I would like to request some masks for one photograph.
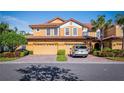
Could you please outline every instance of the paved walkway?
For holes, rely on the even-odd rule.
[[[24,57],[13,61],[13,63],[61,63],[61,62],[60,62],[56,61],[56,56],[54,55],[48,55],[50,56],[46,55],[48,56],[43,55],[45,56],[41,55],[28,55],[30,56],[26,56]],[[107,58],[98,57],[92,56],[94,55],[90,55],[86,58],[81,58],[83,57],[78,58],[80,57],[76,58],[78,57],[74,58],[68,56],[68,61],[64,62],[62,62],[63,63],[105,63],[106,62],[111,63],[109,62],[114,62],[114,61],[106,59]]]

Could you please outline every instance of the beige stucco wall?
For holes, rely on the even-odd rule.
[[[121,30],[120,26],[116,25],[110,28],[105,31],[105,37],[112,36],[112,35],[115,36],[119,37],[123,36],[122,29]]]
[[[116,28],[116,36],[118,37],[122,37],[123,36],[123,32],[121,28],[119,28],[121,27],[117,25]]]
[[[112,40],[112,49],[122,49],[122,41],[120,40]]]
[[[27,43],[29,44],[26,46],[27,51],[28,50],[33,51],[34,54],[37,55],[56,55],[57,54],[57,50],[61,49],[65,49],[66,50],[66,54],[70,54],[70,47],[71,49],[73,45],[76,44],[83,44],[85,43],[80,41],[78,42],[79,41],[75,42],[69,42],[71,41],[64,42],[60,41],[62,42],[59,41],[55,42],[57,41],[49,42],[42,42],[38,41],[40,42],[32,41]],[[91,45],[94,45],[94,42],[92,42],[93,44]],[[89,47],[88,44],[87,47]]]
[[[41,29],[38,31],[33,30],[33,35],[36,36],[46,36],[46,29]],[[77,28],[78,32],[78,36],[82,36],[82,28],[74,27],[76,26],[67,26],[67,28],[71,29],[69,30],[70,32],[70,36],[73,36],[72,32],[73,28]],[[66,27],[62,27],[64,28],[60,28],[59,35],[60,36],[64,36],[64,31]],[[51,36],[54,36],[53,32],[51,32]]]
[[[96,37],[96,32],[89,32],[89,36],[94,37]]]
[[[108,41],[103,41],[104,47],[104,48],[107,47],[112,48],[112,45],[111,40],[106,40]]]
[[[116,36],[116,26],[114,26],[106,30],[104,34],[106,38],[107,37],[112,36],[112,35]]]
[[[46,29],[44,28],[40,29],[38,30],[40,31],[36,31],[34,28],[32,31],[34,36],[45,36],[46,32]]]

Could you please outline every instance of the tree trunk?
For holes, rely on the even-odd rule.
[[[100,37],[101,41],[100,39],[101,46],[100,44],[101,48],[101,51],[103,51],[103,31],[104,30],[100,29]]]
[[[122,50],[124,50],[124,28],[121,30],[123,30],[123,34],[122,41]]]
[[[103,41],[101,39],[101,51],[103,51]]]
[[[2,46],[0,46],[0,53],[4,52],[4,47]]]

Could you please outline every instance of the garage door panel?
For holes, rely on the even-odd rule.
[[[36,45],[34,48],[34,54],[41,55],[55,55],[57,52],[57,46],[55,45]]]

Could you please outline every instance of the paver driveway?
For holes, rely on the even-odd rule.
[[[48,56],[43,55],[45,56],[41,55],[31,55],[24,57],[16,60],[12,62],[19,62],[24,63],[22,62],[27,63],[53,63],[56,62],[54,63],[58,62],[56,60],[56,56],[54,55],[48,55],[50,56],[46,55]],[[101,57],[97,57],[90,55],[86,58],[80,58],[82,57],[78,58],[80,57],[76,58],[73,58],[69,56],[68,57],[68,61],[62,63],[75,63],[90,62],[101,62],[99,63],[104,62],[114,62],[111,60],[109,60]]]

